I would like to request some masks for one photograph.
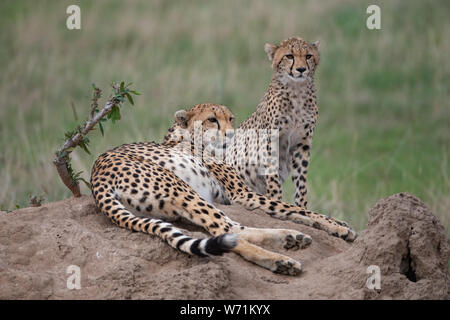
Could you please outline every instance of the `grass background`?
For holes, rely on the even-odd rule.
[[[65,198],[71,195],[61,182],[51,161],[55,150],[62,142],[64,131],[76,127],[70,103],[75,104],[79,117],[88,113],[92,82],[108,93],[110,81],[134,81],[134,87],[143,94],[135,99],[136,107],[125,106],[119,124],[106,124],[104,138],[97,132],[90,134],[92,156],[76,151],[73,155],[73,165],[87,180],[95,157],[107,149],[126,142],[161,139],[169,126],[174,111],[203,102],[215,102],[229,106],[236,115],[238,124],[251,114],[262,97],[270,81],[271,69],[263,48],[265,42],[277,43],[290,36],[297,35],[312,41],[321,40],[321,61],[316,76],[318,89],[319,119],[314,138],[309,173],[309,202],[311,208],[344,219],[361,231],[367,221],[367,211],[381,198],[404,190],[419,196],[441,219],[448,231],[450,227],[450,104],[449,100],[450,66],[450,2],[445,0],[383,1],[367,0],[331,1],[272,0],[174,1],[46,1],[2,0],[0,6],[0,207],[12,210],[16,205],[27,206],[30,194],[43,195],[48,202]],[[67,30],[66,25],[66,6],[77,3],[81,8],[81,30]],[[366,7],[377,3],[381,8],[381,30],[366,29]],[[284,185],[286,200],[292,201],[293,188],[290,181]]]

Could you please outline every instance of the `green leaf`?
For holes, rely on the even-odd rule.
[[[75,121],[78,121],[78,118],[74,103],[72,100],[71,102],[70,102],[74,117]]]
[[[89,182],[84,179],[85,178],[80,177],[78,180],[82,181],[86,186],[88,189],[91,189],[91,186]]]
[[[111,114],[111,119],[114,125],[116,121],[121,119],[120,109],[117,105],[113,107]]]
[[[71,139],[75,134],[75,132],[71,131],[69,131],[65,133],[65,138],[67,139]]]
[[[124,91],[124,87],[125,83],[122,81],[120,84],[120,91],[123,92]]]
[[[121,116],[120,111],[121,110],[117,109],[116,116],[115,120],[117,121],[121,119]]]
[[[137,91],[133,90],[130,90],[128,91],[136,95],[140,95],[142,94]]]
[[[77,181],[80,180],[80,176],[83,172],[84,171],[79,171],[81,172],[78,172],[74,174],[73,173],[73,177],[72,175],[73,180]]]
[[[103,126],[101,122],[99,122],[99,125],[100,131],[102,135],[103,138],[104,136],[104,131]]]
[[[134,101],[132,97],[129,93],[126,93],[126,95],[131,105],[134,105]]]
[[[112,110],[110,114],[111,117],[110,118],[115,120],[115,115],[117,106],[113,106]]]
[[[90,155],[91,155],[91,154],[85,143],[86,142],[80,141],[79,145],[84,151]]]

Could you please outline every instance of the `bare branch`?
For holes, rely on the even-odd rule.
[[[67,157],[63,157],[63,158],[57,156],[53,161],[54,165],[55,165],[59,175],[63,182],[69,189],[72,193],[74,197],[80,197],[81,193],[80,188],[78,182],[75,181],[69,173],[67,167]]]

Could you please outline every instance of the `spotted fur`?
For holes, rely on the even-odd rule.
[[[170,129],[162,144],[149,142],[126,144],[113,149],[101,155],[94,164],[91,177],[92,193],[100,210],[114,222],[121,227],[158,236],[166,241],[169,245],[186,253],[200,256],[219,255],[225,252],[232,251],[250,261],[274,272],[295,275],[301,271],[301,263],[286,256],[266,250],[256,245],[266,242],[278,243],[286,249],[297,249],[306,247],[312,242],[311,237],[294,230],[282,229],[265,229],[243,226],[227,217],[224,212],[215,207],[214,202],[229,203],[239,203],[251,209],[258,207],[273,216],[288,217],[294,221],[322,227],[331,224],[335,225],[336,235],[351,241],[357,235],[343,223],[336,222],[324,216],[303,211],[303,209],[271,199],[248,188],[235,169],[204,154],[197,154],[193,143],[197,138],[194,129],[196,123],[201,123],[202,135],[206,130],[214,129],[222,136],[233,127],[233,116],[227,107],[211,104],[201,104],[188,111],[180,111],[175,114],[175,123]],[[196,239],[186,235],[184,231],[176,228],[169,223],[179,218],[184,218],[204,228],[213,237],[204,239]],[[184,139],[183,129],[190,133],[190,139]],[[212,144],[212,140],[203,143]]]
[[[316,100],[316,89],[314,83],[314,74],[319,62],[319,42],[311,44],[300,38],[292,37],[276,45],[266,44],[265,49],[274,70],[274,75],[267,91],[253,114],[239,126],[238,132],[246,132],[251,129],[274,129],[279,131],[279,156],[277,168],[271,174],[261,175],[258,171],[260,166],[246,162],[241,159],[249,159],[249,155],[259,152],[258,148],[264,148],[268,155],[273,151],[269,145],[259,144],[255,137],[236,134],[234,144],[229,147],[226,156],[226,161],[236,169],[249,187],[262,194],[267,194],[271,199],[282,200],[282,184],[291,173],[295,189],[294,203],[298,206],[307,208],[307,170],[310,160],[310,152],[313,135],[318,115],[318,106]]]

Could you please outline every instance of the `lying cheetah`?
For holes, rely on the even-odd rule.
[[[216,163],[196,153],[196,141],[198,134],[194,130],[196,124],[201,124],[200,134],[204,135],[207,130],[215,129],[222,136],[233,127],[233,116],[227,107],[211,104],[196,105],[189,111],[180,111],[175,114],[175,122],[162,144],[149,142],[126,144],[115,148],[99,156],[94,164],[91,177],[92,193],[98,208],[114,222],[121,227],[159,236],[171,246],[183,252],[200,256],[217,255],[230,251],[237,253],[247,260],[277,273],[296,275],[301,271],[301,263],[286,256],[266,250],[252,243],[260,244],[268,241],[281,244],[285,249],[297,249],[306,247],[312,242],[311,237],[294,230],[249,228],[233,221],[213,205],[214,201],[225,203],[234,202],[243,204],[247,207],[259,207],[270,215],[290,217],[294,221],[318,226],[348,240],[354,240],[356,233],[345,224],[282,202],[269,199],[263,195],[252,192],[239,177],[235,169],[223,163]],[[206,229],[214,237],[203,239],[196,239],[189,236],[166,221],[174,221],[182,217]],[[204,140],[202,147],[215,142]],[[187,139],[182,133],[189,133]]]
[[[318,114],[318,107],[316,101],[316,91],[313,77],[319,61],[319,41],[311,44],[300,38],[293,37],[282,42],[277,46],[270,44],[265,44],[265,50],[272,64],[274,75],[267,91],[254,113],[240,125],[235,136],[234,143],[228,148],[225,161],[234,167],[244,179],[247,185],[259,193],[266,194],[273,199],[282,200],[282,184],[291,172],[295,189],[294,201],[296,205],[307,208],[307,195],[306,180],[313,134]],[[257,147],[262,145],[255,136],[248,136],[239,132],[248,132],[252,129],[274,129],[278,131],[279,139],[279,153],[278,164],[273,173],[263,175],[258,172],[261,163],[255,164],[248,163],[249,155],[258,152]],[[267,152],[277,152],[266,145]]]

